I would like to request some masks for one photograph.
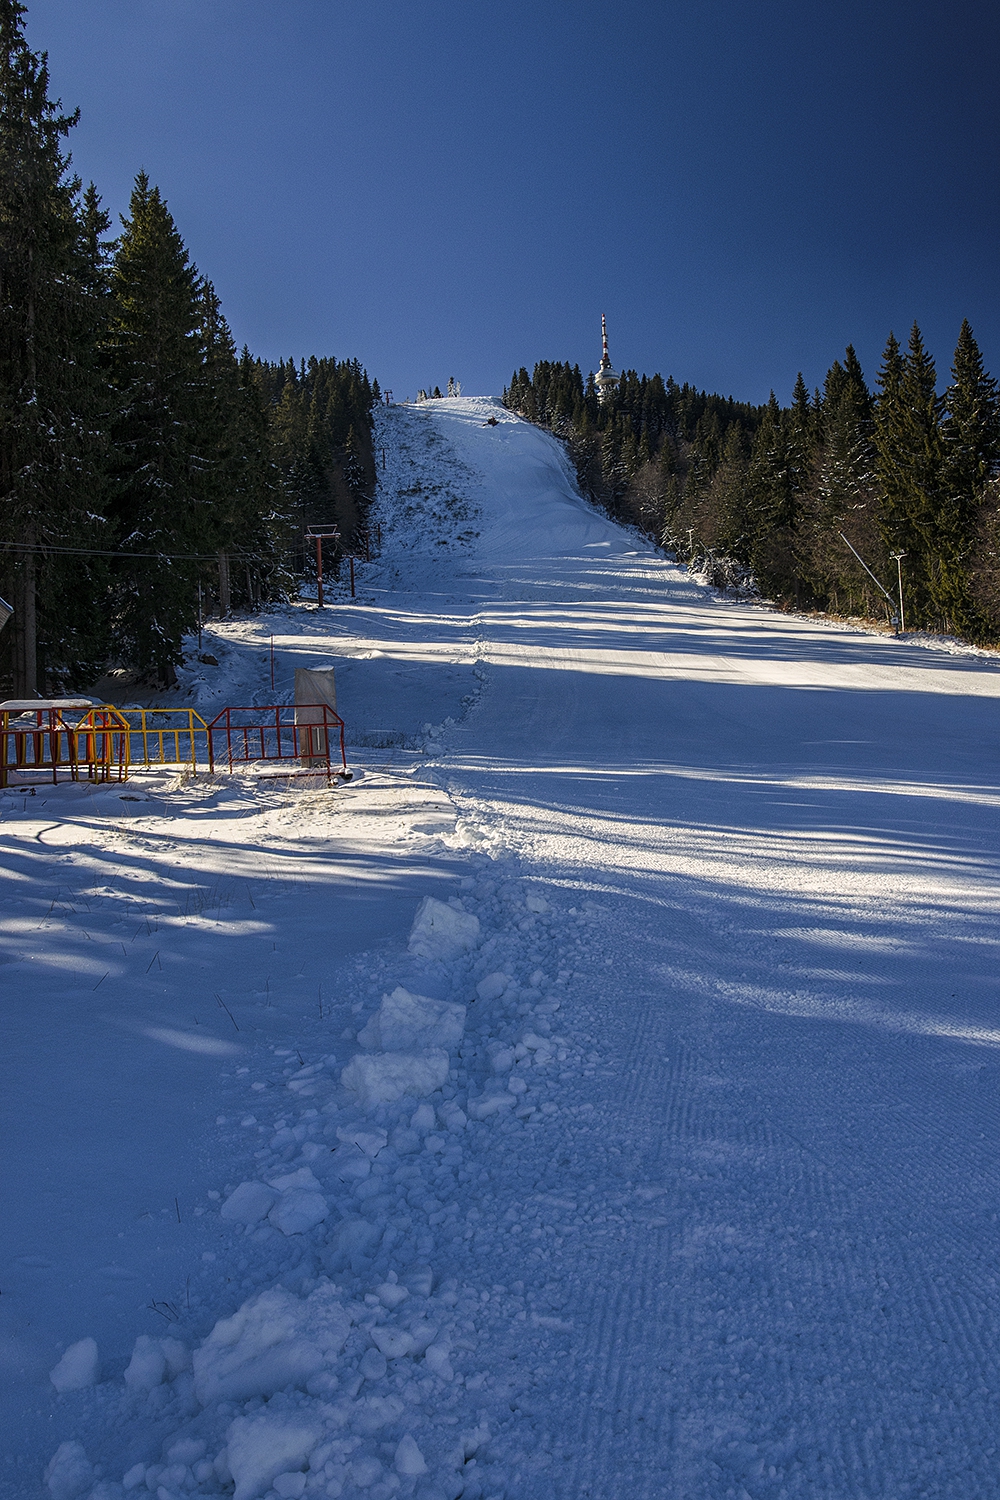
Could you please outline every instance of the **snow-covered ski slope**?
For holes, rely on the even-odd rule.
[[[720,600],[583,503],[556,443],[489,400],[455,399],[380,412],[382,555],[322,618],[306,605],[213,627],[218,669],[189,668],[184,703],[269,702],[267,639],[274,634],[281,697],[294,665],[333,661],[359,779],[336,793],[256,778],[137,777],[126,789],[49,789],[0,799],[8,898],[4,930],[5,1220],[2,1275],[4,1499],[203,1495],[532,1500],[992,1497],[1000,1493],[997,1104],[1000,1022],[996,997],[1000,671],[991,655],[892,639]]]

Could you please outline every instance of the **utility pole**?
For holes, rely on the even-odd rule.
[[[905,626],[901,568],[901,561],[908,555],[902,550],[889,554],[897,563],[898,588],[899,604],[899,628],[896,634],[901,634],[905,633]]]
[[[218,554],[219,582],[219,593],[220,615],[224,618],[229,616],[231,604],[230,575],[228,553],[220,550]]]
[[[339,540],[340,534],[338,529],[330,528],[308,527],[306,531],[306,537],[316,542],[317,592],[317,609],[324,608],[322,544],[324,540]]]

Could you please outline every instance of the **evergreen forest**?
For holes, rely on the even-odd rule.
[[[821,389],[810,394],[800,374],[787,407],[773,395],[765,406],[756,407],[628,370],[602,402],[592,373],[585,381],[578,366],[547,361],[516,371],[504,395],[505,405],[559,435],[568,445],[584,492],[618,519],[635,524],[682,560],[699,567],[717,587],[756,590],[780,606],[875,619],[897,615],[900,580],[905,627],[941,631],[986,644],[1000,641],[1000,410],[996,382],[987,372],[968,321],[958,335],[949,384],[940,393],[934,363],[915,324],[904,348],[891,334],[872,390],[851,347],[831,365]]]
[[[74,176],[65,142],[77,119],[49,97],[47,58],[26,45],[22,0],[0,0],[0,594],[15,612],[0,636],[0,691],[20,697],[85,688],[112,665],[146,681],[169,685],[199,613],[256,607],[287,595],[295,570],[308,566],[302,535],[307,525],[336,525],[346,550],[359,546],[375,482],[371,413],[380,393],[357,362],[328,359],[267,363],[237,350],[214,287],[194,266],[162,194],[140,171],[117,236],[97,191]]]

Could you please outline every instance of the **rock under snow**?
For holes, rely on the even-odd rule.
[[[457,909],[432,897],[423,898],[418,908],[408,940],[409,951],[416,956],[433,960],[450,961],[477,947],[480,939],[480,922],[475,915]]]
[[[50,1373],[50,1378],[57,1391],[61,1393],[83,1389],[96,1384],[99,1373],[98,1348],[95,1339],[87,1337],[69,1346],[57,1364]]]
[[[383,996],[380,1007],[357,1036],[362,1047],[396,1052],[453,1047],[461,1040],[465,1028],[466,1007],[460,1004],[437,1000],[411,993],[399,985],[388,995]]]

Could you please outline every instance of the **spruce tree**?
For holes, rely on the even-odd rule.
[[[960,332],[952,369],[952,382],[945,395],[945,413],[941,427],[946,459],[946,483],[953,503],[969,517],[989,480],[994,477],[1000,464],[1000,409],[996,382],[985,370],[982,357],[968,321],[964,319]]]
[[[996,383],[984,368],[982,357],[968,321],[963,319],[953,363],[951,384],[945,394],[941,433],[944,449],[942,502],[939,510],[937,547],[940,558],[937,575],[942,581],[940,604],[956,629],[968,634],[990,635],[990,600],[983,597],[984,557],[979,555],[990,550],[995,530],[985,512],[988,487],[1000,467],[1000,413]]]
[[[181,655],[181,638],[197,617],[198,558],[212,543],[200,488],[205,465],[203,357],[199,279],[166,204],[145,173],[138,174],[113,265],[109,359],[117,400],[112,433],[118,462],[112,503],[121,549],[137,556],[121,563],[116,624],[117,651],[123,664],[170,684]]]
[[[79,543],[100,503],[101,389],[95,354],[99,308],[81,205],[63,142],[78,118],[49,98],[47,58],[30,50],[24,36],[25,6],[18,0],[0,0],[0,541],[9,544],[3,586],[12,593],[16,616],[5,643],[14,646],[13,675],[15,693],[30,696],[40,685],[38,650],[39,623],[58,657],[62,640],[51,610],[44,620],[46,597],[51,605],[54,592],[46,547]]]
[[[790,449],[784,417],[773,391],[753,443],[747,476],[748,512],[752,528],[751,560],[759,585],[765,593],[781,599],[794,589],[795,571],[793,556],[794,532],[797,513],[795,488]]]
[[[908,614],[915,622],[959,627],[969,608],[961,554],[962,549],[947,499],[945,479],[945,454],[941,423],[943,402],[937,394],[934,362],[924,345],[919,328],[914,323],[905,356],[891,334],[880,375],[875,429],[879,479],[883,494],[883,532],[891,548],[907,552],[904,580]]]
[[[813,467],[817,422],[810,396],[800,371],[793,390],[792,406],[788,415],[787,430],[787,449],[789,469],[789,485],[793,500],[805,492],[809,486]]]
[[[850,613],[880,613],[880,597],[872,592],[872,585],[840,538],[843,531],[876,571],[884,564],[884,541],[878,529],[877,491],[870,396],[854,348],[848,345],[843,364],[836,360],[827,374],[821,398],[813,481],[803,502],[800,518],[798,550],[803,577],[814,603]]]
[[[742,431],[739,422],[731,422],[726,430],[721,459],[713,484],[713,497],[717,519],[717,537],[718,545],[724,556],[745,566],[749,564],[751,556],[752,525],[748,505],[747,458]]]

